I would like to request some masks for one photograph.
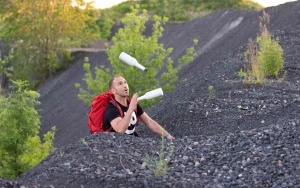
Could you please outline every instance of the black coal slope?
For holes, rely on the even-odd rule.
[[[198,56],[193,63],[185,67],[180,74],[180,79],[174,91],[166,95],[156,104],[145,111],[176,137],[175,141],[164,143],[167,150],[174,147],[168,166],[168,174],[156,178],[143,160],[147,154],[157,158],[162,143],[159,137],[150,133],[142,124],[138,128],[141,138],[111,133],[107,134],[89,135],[86,125],[86,117],[89,107],[81,103],[76,96],[78,91],[74,88],[74,84],[81,81],[83,74],[82,65],[84,56],[88,56],[93,65],[107,63],[106,55],[102,52],[96,53],[83,53],[70,69],[58,75],[40,88],[42,107],[42,132],[48,131],[52,125],[57,125],[55,145],[59,148],[36,167],[22,175],[17,181],[29,187],[108,187],[299,187],[300,156],[300,97],[299,93],[300,77],[300,0],[265,9],[270,16],[270,31],[279,41],[284,51],[285,68],[280,74],[279,79],[270,80],[264,85],[245,85],[240,77],[236,74],[243,66],[242,58],[249,38],[255,38],[259,31],[259,17],[263,12],[236,10],[226,10],[213,13],[188,23],[167,23],[161,41],[165,46],[174,48],[172,56],[175,59],[182,55],[187,47],[191,45],[194,38],[200,40],[197,48]],[[216,96],[212,98],[208,90],[209,85],[214,91]]]

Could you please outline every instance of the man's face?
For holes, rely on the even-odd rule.
[[[113,80],[113,84],[112,91],[115,95],[118,95],[122,97],[126,97],[129,96],[129,88],[126,80],[122,77],[117,77]]]

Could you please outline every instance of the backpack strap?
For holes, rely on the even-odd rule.
[[[121,117],[123,118],[123,112],[121,108],[116,101],[117,100],[112,99],[114,100],[109,101],[115,106],[115,108],[116,106],[119,111]]]
[[[121,117],[122,119],[123,117],[123,112],[121,108],[113,97],[112,96],[110,102],[117,108]],[[104,131],[109,132],[113,129],[111,125],[107,130]]]

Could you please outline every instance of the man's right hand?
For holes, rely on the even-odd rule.
[[[134,94],[133,95],[130,102],[128,110],[134,112],[132,111],[136,110],[138,102],[137,97],[138,99],[138,94],[136,93]]]

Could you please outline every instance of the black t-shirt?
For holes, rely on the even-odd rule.
[[[111,126],[110,122],[116,118],[119,117],[121,117],[118,109],[115,105],[110,102],[105,111],[104,116],[104,129],[106,130],[110,128]],[[137,110],[132,113],[132,117],[131,118],[129,126],[128,124],[128,129],[124,132],[127,134],[132,134],[137,135],[135,128],[138,124],[138,117],[142,115],[144,112],[140,105],[138,103],[137,108]],[[118,104],[121,108],[123,112],[123,118],[128,110],[129,104],[128,102],[128,106],[124,106],[117,102]],[[111,131],[115,132],[113,129]]]

